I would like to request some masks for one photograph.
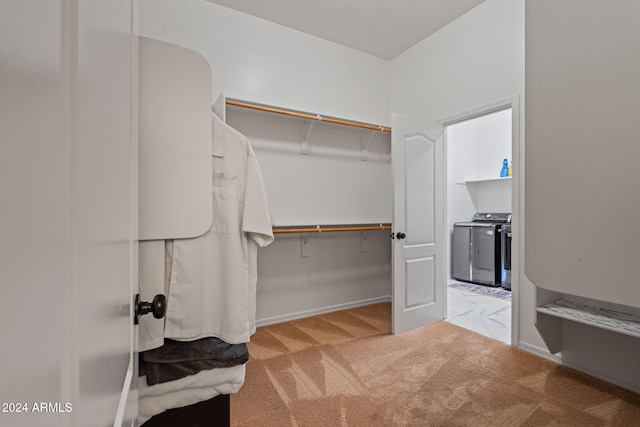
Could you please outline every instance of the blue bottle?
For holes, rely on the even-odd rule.
[[[506,158],[504,158],[502,167],[500,173],[500,177],[508,177],[509,171],[508,159]]]

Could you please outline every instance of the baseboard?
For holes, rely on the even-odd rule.
[[[368,299],[329,306],[321,307],[310,310],[303,311],[256,320],[256,327],[264,326],[307,317],[352,308],[379,303],[384,302],[391,302],[391,295]]]
[[[621,378],[615,377],[605,374],[603,374],[599,368],[588,364],[578,363],[571,361],[563,360],[561,354],[555,355],[551,354],[548,350],[519,341],[518,348],[546,359],[584,373],[591,376],[626,389],[640,394],[640,384],[633,384],[628,382],[626,378]]]
[[[520,341],[517,347],[522,350],[533,354],[559,364],[563,364],[562,362],[562,358],[558,355],[551,354],[547,349],[542,348]]]
[[[563,361],[563,365],[579,371],[612,384],[616,385],[639,394],[640,394],[640,384],[637,383],[633,384],[628,382],[626,378],[620,378],[611,376],[604,374],[596,367],[588,364],[578,363],[570,361]]]

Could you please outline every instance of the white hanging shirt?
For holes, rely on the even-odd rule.
[[[224,123],[214,113],[213,118],[213,224],[207,233],[193,239],[174,239],[169,280],[168,304],[164,332],[165,338],[187,341],[213,336],[220,338],[228,343],[244,343],[255,331],[255,306],[257,275],[257,246],[264,247],[273,241],[271,218],[258,161],[247,138]]]

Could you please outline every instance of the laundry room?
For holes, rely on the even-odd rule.
[[[447,207],[448,229],[452,231],[454,222],[469,221],[476,212],[511,212],[512,208],[512,117],[511,108],[450,124],[446,128],[447,174]],[[504,160],[507,160],[507,176],[501,176]]]
[[[447,261],[449,277],[447,284],[448,304],[447,319],[451,322],[507,343],[511,343],[511,257],[512,177],[513,173],[512,156],[513,134],[512,130],[513,112],[512,108],[502,108],[454,121],[446,126],[447,202],[447,231],[448,240]]]

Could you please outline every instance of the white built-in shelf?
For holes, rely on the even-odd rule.
[[[474,179],[466,180],[462,182],[458,182],[455,184],[462,185],[484,183],[502,181],[511,181],[512,177],[496,177],[498,178],[478,179]]]
[[[564,319],[573,321],[635,337],[640,339],[640,316],[594,306],[590,306],[563,299],[562,299],[543,305],[537,308],[537,312]]]

